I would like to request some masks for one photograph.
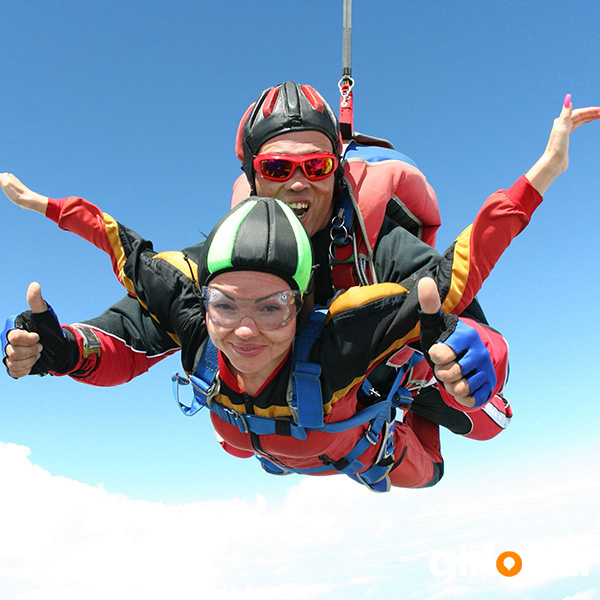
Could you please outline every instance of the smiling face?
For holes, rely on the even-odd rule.
[[[285,325],[277,329],[265,331],[261,330],[250,316],[243,316],[240,322],[233,328],[220,327],[208,317],[206,321],[208,333],[214,345],[225,355],[231,372],[242,389],[251,395],[255,395],[287,355],[292,344],[296,330],[296,316],[289,319]],[[278,292],[290,290],[290,286],[282,279],[273,274],[253,271],[236,271],[219,274],[210,282],[210,286],[236,298],[250,300],[261,298]]]
[[[301,168],[297,168],[290,179],[281,182],[268,180],[255,172],[255,182],[257,195],[276,198],[283,201],[291,207],[299,218],[310,237],[327,226],[331,219],[332,203],[335,181],[334,173],[322,180],[312,181],[308,179]],[[262,145],[258,154],[284,154],[299,155],[333,151],[331,142],[325,134],[312,130],[307,131],[294,131],[275,136]]]

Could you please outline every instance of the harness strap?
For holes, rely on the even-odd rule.
[[[301,474],[311,474],[328,471],[333,469],[342,474],[349,475],[358,482],[377,492],[389,491],[389,473],[394,465],[394,453],[393,434],[395,426],[395,408],[400,402],[409,400],[411,396],[410,392],[396,384],[386,399],[367,407],[350,418],[340,422],[324,424],[320,430],[329,433],[338,433],[370,422],[369,426],[349,453],[340,460],[334,461],[325,456],[320,457],[324,464],[310,469],[284,469],[267,458],[256,455],[267,473],[281,475],[293,472]],[[243,433],[253,432],[259,435],[275,434],[292,436],[301,440],[306,439],[309,428],[299,426],[288,420],[280,420],[237,412],[217,402],[207,402],[212,389],[193,375],[188,379],[176,374],[172,377],[174,393],[181,409],[187,416],[192,416],[205,406],[226,422],[236,426]],[[369,447],[381,443],[380,451],[372,466],[359,473],[366,466],[358,459]],[[195,390],[191,406],[184,405],[179,399],[179,386],[191,384]],[[404,377],[400,373],[401,369],[397,378]]]
[[[322,393],[320,384],[321,366],[317,363],[310,362],[310,354],[314,344],[321,334],[327,314],[326,309],[318,309],[312,313],[308,323],[294,342],[291,409],[296,418],[297,425],[311,429],[320,429],[324,427]]]
[[[324,454],[318,457],[325,464],[308,469],[284,469],[262,456],[256,455],[265,471],[271,474],[283,475],[292,472],[311,475],[335,469],[338,473],[347,475],[375,492],[388,492],[391,486],[389,475],[395,464],[394,455],[395,448],[393,438],[396,425],[395,417],[396,407],[401,404],[411,403],[412,399],[410,391],[400,386],[406,373],[422,360],[421,356],[413,354],[408,362],[399,369],[394,382],[386,399],[369,406],[344,422],[325,424],[326,432],[342,431],[365,423],[370,420],[370,424],[351,451],[341,459],[333,460]],[[372,465],[362,472],[365,465],[358,459],[371,445],[375,445],[381,441],[379,452]],[[365,420],[366,415],[374,415],[370,419]]]
[[[378,282],[374,267],[374,261],[373,250],[369,242],[366,225],[350,184],[347,179],[344,179],[344,186],[336,203],[331,226],[331,239],[329,260],[334,286],[338,289],[346,289],[352,285],[367,285]],[[366,272],[368,266],[370,273]]]
[[[218,385],[218,350],[208,337],[203,346],[199,361],[194,375],[190,376],[189,379],[176,373],[172,377],[172,384],[173,394],[183,414],[187,416],[193,416],[205,406],[209,406],[209,398],[216,393],[216,389]],[[181,402],[179,395],[179,386],[192,383],[194,392],[190,405]]]
[[[325,433],[339,433],[370,422],[388,409],[385,401],[378,402],[365,408],[346,420],[332,423],[325,423],[320,427],[299,426],[288,420],[281,420],[255,415],[237,412],[217,402],[210,402],[206,400],[208,394],[203,392],[201,388],[206,387],[206,382],[201,381],[193,375],[187,378],[175,373],[172,377],[174,395],[183,413],[187,416],[192,416],[205,406],[226,422],[236,426],[243,433],[251,432],[260,435],[274,434],[291,436],[300,439],[307,439],[306,431],[321,431]],[[189,406],[179,400],[179,386],[191,384],[194,390],[194,396]],[[406,394],[410,399],[410,393],[405,389]],[[407,400],[403,393],[402,399]]]
[[[347,180],[343,180],[345,184],[335,204],[331,225],[330,264],[337,259],[335,250],[340,247],[347,246],[352,239],[354,224],[354,206],[349,193]]]
[[[271,474],[283,475],[292,472],[309,475],[334,470],[341,474],[345,474],[376,492],[384,492],[389,491],[391,484],[388,475],[395,465],[393,436],[396,424],[394,402],[390,397],[386,400],[381,402],[380,415],[372,420],[369,427],[363,434],[351,451],[344,457],[335,461],[324,455],[318,456],[324,464],[320,466],[307,469],[283,469],[265,457],[257,455],[265,471]],[[369,447],[378,444],[382,440],[379,452],[373,464],[368,468],[362,471],[365,465],[358,459]],[[407,389],[399,396],[410,395]]]
[[[348,475],[354,480],[366,486],[372,491],[381,493],[389,491],[391,486],[389,475],[395,464],[394,453],[395,447],[393,441],[393,436],[396,425],[396,420],[390,423],[386,423],[386,429],[378,456],[371,467],[362,472]]]
[[[401,384],[408,372],[424,359],[423,355],[413,352],[409,360],[399,368],[394,381],[388,393],[388,398],[391,398],[395,403],[395,407],[402,403],[412,404],[412,396],[410,392],[404,388],[401,387]]]

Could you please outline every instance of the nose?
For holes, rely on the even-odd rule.
[[[249,315],[244,315],[241,320],[235,329],[235,333],[238,337],[243,338],[248,338],[253,337],[259,334],[259,330],[254,320]]]
[[[286,188],[296,191],[300,191],[309,187],[310,187],[310,183],[301,167],[299,165],[292,174],[292,176],[286,182]]]

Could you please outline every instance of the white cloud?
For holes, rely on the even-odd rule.
[[[563,598],[563,600],[595,600],[598,596],[598,590],[594,589],[590,589],[577,593],[574,595]]]
[[[600,484],[566,466],[553,465],[549,473],[511,473],[510,484],[490,476],[442,483],[428,490],[397,490],[377,496],[343,477],[298,479],[282,501],[271,501],[259,495],[253,503],[236,499],[175,505],[138,501],[62,477],[56,477],[30,462],[28,448],[0,443],[0,597],[6,600],[89,600],[115,598],[243,600],[347,599],[393,594],[401,584],[404,598],[442,598],[511,597],[526,590],[531,597],[545,586],[567,579],[581,591],[567,600],[592,600],[596,592],[588,585],[600,566],[600,537],[597,509]],[[517,551],[523,559],[523,571],[511,579],[495,572],[495,558],[504,550]]]

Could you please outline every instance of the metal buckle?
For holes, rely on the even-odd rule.
[[[368,442],[372,445],[376,445],[379,441],[379,435],[375,435],[372,430],[372,427],[373,421],[371,421],[367,430],[366,430],[364,434]]]
[[[246,419],[244,415],[227,407],[223,407],[223,411],[232,418],[233,422],[232,424],[235,424],[242,433],[249,433],[249,428]]]

